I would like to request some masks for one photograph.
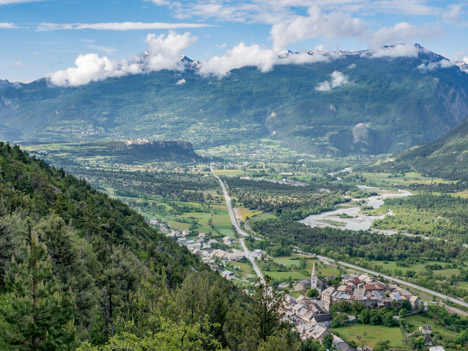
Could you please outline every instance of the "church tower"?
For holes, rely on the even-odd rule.
[[[314,261],[311,274],[311,289],[319,289],[318,282],[318,278],[316,272],[316,266]]]

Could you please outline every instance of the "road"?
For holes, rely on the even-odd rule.
[[[337,261],[336,263],[343,266],[354,269],[360,271],[368,273],[375,276],[380,276],[387,280],[424,292],[461,306],[468,307],[468,303],[463,301],[443,294],[421,286],[411,283],[407,282],[403,280],[386,275],[384,275],[378,272],[374,271],[358,266],[341,261]],[[330,265],[335,263],[333,259],[324,256],[318,255],[314,255],[303,252],[300,253],[304,254],[314,256],[325,263]]]
[[[242,229],[237,222],[231,203],[231,198],[228,193],[225,185],[223,181],[217,176],[211,167],[211,171],[213,175],[218,181],[222,189],[228,211],[232,225],[233,225],[236,231],[241,237],[239,238],[239,242],[244,252],[246,258],[250,261],[255,272],[258,277],[262,283],[264,283],[264,279],[263,275],[257,265],[255,261],[245,243],[245,237],[250,235]]]
[[[388,280],[403,285],[425,292],[450,302],[457,304],[461,306],[468,307],[468,303],[463,301],[440,293],[417,285],[412,283],[407,282],[403,280],[389,276],[381,274],[377,272],[370,270],[354,265],[345,262],[339,261],[338,262],[340,265],[359,270],[370,274],[379,276],[379,275]],[[327,259],[326,257],[320,256],[316,256],[320,259]]]
[[[341,261],[336,262],[343,266],[362,271],[377,276],[381,276],[390,281],[416,289],[464,307],[468,307],[468,303],[463,301],[443,294],[403,280],[382,274],[378,272],[367,269]],[[245,237],[249,236],[249,234],[240,228],[235,218],[234,212],[232,208],[230,195],[229,197],[226,187],[223,181],[215,174],[213,169],[211,168],[212,173],[220,184],[225,198],[226,204],[232,224],[235,228],[238,234]],[[250,252],[244,242],[244,238],[238,238],[246,257],[248,258],[261,281],[264,282],[263,276]],[[321,260],[329,263],[329,264],[335,261],[325,256],[315,256]]]

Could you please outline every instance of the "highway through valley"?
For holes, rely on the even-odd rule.
[[[250,235],[242,229],[237,222],[232,206],[230,197],[228,193],[225,185],[223,181],[217,176],[211,167],[211,171],[213,175],[218,181],[221,187],[225,200],[231,222],[234,227],[236,231],[241,237],[239,237],[239,242],[244,252],[246,258],[250,261],[255,272],[258,277],[263,284],[264,278],[262,273],[258,267],[253,256],[252,255],[245,243],[245,238]]]

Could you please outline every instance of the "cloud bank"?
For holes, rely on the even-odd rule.
[[[431,26],[417,26],[404,22],[400,22],[391,27],[384,27],[369,36],[367,40],[369,43],[371,48],[376,49],[383,45],[392,44],[400,42],[407,42],[416,39],[425,39],[432,38],[441,34],[442,30],[439,25]]]
[[[94,53],[83,55],[79,55],[75,62],[75,67],[68,68],[51,74],[49,78],[52,84],[60,86],[78,86],[113,77],[119,77],[130,74],[137,74],[150,71],[167,70],[184,70],[184,65],[180,60],[181,53],[197,39],[189,33],[181,35],[171,31],[166,35],[155,36],[154,34],[147,35],[146,42],[148,47],[144,54],[129,61],[126,60],[114,61],[106,57],[100,57]]]
[[[60,86],[77,86],[113,77],[163,70],[181,71],[187,68],[188,62],[181,59],[185,50],[198,39],[187,32],[181,35],[169,30],[168,35],[161,35],[149,34],[146,38],[147,48],[144,53],[130,60],[112,60],[105,56],[101,57],[94,53],[78,56],[75,62],[75,66],[50,74],[49,78],[51,83]],[[343,52],[330,52],[319,50],[315,50],[308,52],[294,53],[284,50],[279,52],[275,49],[267,48],[255,44],[251,45],[241,43],[227,50],[223,54],[199,61],[190,67],[196,67],[198,74],[207,77],[211,76],[221,78],[227,75],[233,70],[245,67],[253,67],[262,72],[270,72],[276,65],[299,64],[307,64],[337,60],[346,56]],[[426,50],[419,46],[404,44],[399,44],[392,46],[386,46],[374,51],[370,50],[349,54],[372,58],[418,57],[419,53]],[[338,70],[331,74],[330,80],[322,82],[315,88],[319,91],[329,91],[349,83],[349,78]],[[445,68],[450,61],[440,61],[436,66],[429,64],[420,67],[421,70],[431,70],[439,67]],[[181,79],[175,84],[180,85],[184,84],[185,80]],[[91,45],[92,41],[84,40]],[[102,51],[102,47],[94,47],[98,49]]]
[[[315,89],[319,91],[326,92],[331,91],[332,89],[340,87],[349,83],[349,77],[338,71],[335,71],[331,73],[331,79],[328,81],[324,81],[320,83],[319,84]]]
[[[397,44],[397,45],[382,47],[372,53],[371,57],[376,58],[380,58],[385,57],[389,58],[406,57],[412,57],[414,58],[418,56],[422,49],[418,46],[406,44]]]
[[[326,13],[322,11],[320,7],[314,5],[307,10],[308,16],[291,16],[291,19],[275,24],[271,28],[270,32],[274,50],[281,50],[287,48],[290,44],[310,39],[334,39],[357,38],[368,43],[370,47],[376,50],[383,45],[393,44],[400,42],[406,42],[417,39],[423,39],[432,38],[441,34],[442,32],[440,25],[435,25],[417,26],[404,22],[397,23],[391,27],[384,27],[374,32],[371,31],[367,22],[361,19],[344,12],[332,12]]]
[[[244,67],[254,67],[264,73],[272,70],[276,65],[299,64],[311,63],[328,61],[334,59],[334,55],[325,55],[319,52],[309,53],[305,52],[299,53],[291,53],[286,51],[278,52],[272,49],[267,49],[255,44],[249,46],[241,42],[240,44],[231,49],[227,50],[224,55],[211,58],[200,62],[200,67],[198,73],[204,76],[213,76],[222,77],[228,74],[230,71]]]

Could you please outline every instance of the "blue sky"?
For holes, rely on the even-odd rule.
[[[71,73],[76,81],[86,83],[93,74],[104,78],[113,74],[128,74],[142,69],[131,64],[148,55],[150,69],[179,68],[174,62],[174,57],[184,54],[194,59],[206,61],[212,72],[222,74],[234,66],[251,63],[263,70],[269,70],[268,59],[285,48],[295,51],[311,50],[317,48],[329,50],[357,50],[370,48],[375,51],[384,44],[417,43],[452,60],[458,60],[468,56],[468,1],[390,0],[178,0],[44,0],[40,1],[18,0],[0,0],[0,78],[15,81],[31,81],[75,66],[75,60],[81,55],[80,71],[66,71],[68,83]],[[82,79],[83,70],[88,78]],[[250,58],[244,60],[240,56]]]

